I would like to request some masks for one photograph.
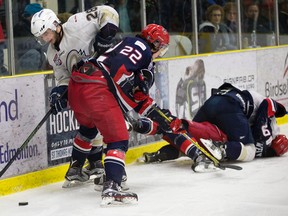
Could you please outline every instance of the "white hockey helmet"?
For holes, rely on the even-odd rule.
[[[39,38],[42,34],[46,32],[47,29],[51,29],[52,31],[56,31],[56,27],[61,23],[57,16],[52,10],[48,9],[42,9],[42,10],[34,14],[31,20],[31,32],[35,37]]]

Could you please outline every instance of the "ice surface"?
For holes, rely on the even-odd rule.
[[[104,208],[100,206],[101,198],[101,193],[94,190],[93,183],[88,184],[73,188],[67,189],[62,188],[62,182],[2,197],[0,197],[0,216],[13,216],[17,215],[26,216],[90,216],[92,215],[99,216],[195,216],[288,216],[288,153],[282,157],[262,159],[258,159],[251,162],[236,164],[243,167],[243,171],[238,171],[229,169],[210,173],[194,173],[190,168],[192,163],[189,158],[184,158],[173,161],[155,164],[135,164],[126,166],[130,190],[138,194],[139,202],[137,206],[112,207]],[[288,135],[288,124],[281,127],[281,132]],[[29,202],[28,206],[18,206],[18,202]]]

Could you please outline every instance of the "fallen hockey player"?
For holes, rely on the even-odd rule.
[[[284,106],[270,98],[267,98],[253,91],[242,91],[227,83],[225,83],[214,91],[212,95],[199,110],[192,121],[182,120],[183,126],[198,142],[201,142],[200,138],[210,139],[212,143],[221,148],[224,156],[222,160],[237,161],[250,161],[257,157],[265,157],[280,156],[284,154],[288,151],[288,141],[285,135],[280,134],[280,129],[276,122],[276,117],[281,117],[286,114],[286,110]],[[178,135],[171,133],[164,133],[160,130],[163,135],[163,139],[167,141],[171,144],[163,147],[156,152],[148,153],[144,153],[144,160],[146,163],[159,161],[172,160],[188,154],[182,150],[188,140],[180,141]],[[150,120],[142,118],[133,123],[135,131],[152,135],[158,132],[157,125]],[[208,171],[214,167],[212,161],[195,158],[191,169],[197,172]]]

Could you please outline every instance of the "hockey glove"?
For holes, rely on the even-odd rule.
[[[149,97],[149,95],[144,94],[142,91],[138,90],[136,90],[133,95],[134,100],[137,102],[143,101]]]
[[[136,89],[133,96],[136,102],[137,101],[143,101],[149,97],[149,90],[151,86],[149,83],[149,80],[143,75],[142,70],[141,72],[135,73],[135,77],[134,84],[135,89]]]
[[[135,78],[135,84],[138,86],[139,90],[143,92],[143,94],[148,95],[149,93],[149,85],[142,72],[138,72],[140,73],[136,73]]]
[[[272,142],[271,147],[275,152],[277,156],[280,156],[284,154],[288,151],[288,140],[285,135],[278,135]]]
[[[153,84],[154,82],[154,72],[147,69],[142,69],[141,72],[135,73],[134,86],[135,91],[133,96],[135,100],[136,101],[138,102],[143,101],[149,97],[149,90]]]
[[[171,122],[170,125],[171,130],[172,128],[173,133],[179,133],[183,131],[182,127],[181,129],[182,123],[182,121],[178,118],[175,117]]]
[[[151,70],[146,69],[142,69],[138,76],[139,76],[140,81],[139,85],[141,90],[145,93],[147,94],[149,93],[149,89],[151,88],[154,83],[154,74],[153,69]]]
[[[95,43],[93,44],[95,52],[96,52],[98,56],[102,55],[107,50],[111,47],[113,46],[114,42],[113,37],[110,36],[106,38],[101,37],[99,34],[97,34],[95,39]]]
[[[60,86],[58,86],[53,88],[50,94],[49,98],[50,106],[52,109],[52,113],[55,115],[59,112],[67,107],[68,94],[67,93],[68,86],[64,85]]]
[[[148,118],[145,118],[143,117],[138,119],[132,123],[133,129],[135,131],[138,133],[149,135],[155,135],[158,131],[158,123],[157,123],[153,121]]]
[[[181,129],[182,123],[182,121],[176,117],[172,115],[170,111],[167,109],[161,109],[161,111],[164,115],[170,119],[170,121],[168,121],[155,110],[154,110],[148,114],[148,117],[152,119],[154,121],[158,123],[163,132],[168,133],[177,133],[182,132],[182,127]]]

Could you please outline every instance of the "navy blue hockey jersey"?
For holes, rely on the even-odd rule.
[[[133,99],[133,94],[136,87],[139,86],[138,79],[137,78],[142,69],[147,69],[153,72],[152,52],[149,46],[146,41],[139,37],[127,37],[108,50],[96,60],[103,66],[103,67],[107,73],[106,77],[113,91],[116,96],[121,107],[124,112],[130,111],[140,104]]]

